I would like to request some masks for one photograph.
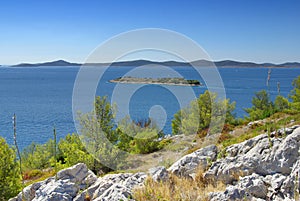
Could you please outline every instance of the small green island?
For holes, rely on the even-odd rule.
[[[202,84],[200,81],[196,80],[189,80],[182,78],[175,77],[171,78],[145,78],[139,77],[123,76],[125,77],[121,77],[111,80],[110,81],[110,82],[115,83],[142,84],[149,84],[168,85],[189,86],[202,86]]]

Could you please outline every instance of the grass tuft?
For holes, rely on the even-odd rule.
[[[226,186],[220,182],[216,182],[218,183],[207,181],[203,176],[203,170],[199,169],[196,174],[195,179],[191,179],[180,177],[174,176],[176,175],[171,175],[167,181],[163,182],[155,182],[152,178],[148,177],[145,182],[143,187],[141,187],[134,189],[133,198],[138,201],[170,201],[168,200],[177,201],[200,201],[209,199],[209,193],[214,192],[224,191]]]

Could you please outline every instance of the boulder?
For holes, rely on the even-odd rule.
[[[88,195],[92,200],[111,201],[117,201],[121,200],[125,201],[127,200],[131,200],[132,196],[132,192],[133,188],[143,185],[145,179],[146,179],[147,175],[144,173],[138,173],[134,174],[130,173],[123,173],[119,174],[108,174],[101,178],[98,178],[94,185],[93,185],[75,197],[74,201],[82,201]]]
[[[294,165],[290,175],[283,181],[282,185],[280,190],[283,195],[288,198],[293,198],[297,196],[298,196],[299,200],[300,184],[300,159],[298,159],[298,160]]]
[[[28,201],[56,200],[69,201],[84,201],[87,196],[90,200],[99,201],[116,201],[122,200],[124,201],[133,200],[132,195],[133,189],[143,186],[145,180],[148,175],[158,182],[167,180],[170,174],[175,174],[178,176],[193,177],[199,167],[203,170],[206,181],[214,182],[221,181],[227,185],[224,192],[214,192],[209,194],[209,199],[213,201],[234,200],[255,200],[259,201],[264,200],[299,200],[300,184],[300,130],[299,125],[286,129],[287,136],[284,138],[271,138],[267,135],[263,134],[235,145],[229,146],[226,150],[226,157],[217,160],[217,148],[214,144],[206,147],[185,156],[176,162],[167,170],[163,167],[159,167],[151,168],[148,173],[132,173],[108,174],[102,177],[98,178],[89,170],[85,164],[80,163],[69,168],[59,171],[56,176],[33,184],[23,189],[24,198]],[[16,197],[9,201],[22,201],[22,192]]]
[[[233,145],[227,148],[227,157],[221,159],[213,163],[212,165],[205,174],[204,177],[213,181],[222,181],[227,184],[227,189],[223,192],[210,193],[211,200],[238,200],[244,197],[243,199],[252,200],[294,200],[299,198],[300,184],[299,174],[300,172],[300,157],[299,153],[300,145],[300,128],[297,126],[287,129],[294,131],[285,138],[269,138],[265,133],[242,143]]]
[[[229,185],[224,192],[214,192],[209,194],[209,200],[212,201],[217,201],[234,200],[245,200],[246,197],[248,201],[249,200],[251,199],[250,195],[245,192],[245,191],[238,188],[234,186],[230,185]]]
[[[171,166],[168,170],[170,172],[174,174],[179,176],[192,177],[198,168],[205,170],[210,164],[211,163],[216,160],[217,156],[217,148],[215,145],[211,145],[204,148],[202,148],[192,153],[187,155],[180,159]]]
[[[69,168],[62,170],[58,172],[56,178],[52,177],[40,182],[35,183],[23,189],[23,195],[27,201],[58,200],[67,201],[71,201],[77,194],[81,190],[87,188],[97,180],[97,177],[89,170],[85,164],[80,163]],[[22,201],[22,192],[20,192],[18,196],[9,201]]]
[[[237,180],[239,176],[246,176],[255,173],[265,176],[271,174],[279,173],[285,175],[290,174],[293,164],[299,159],[300,135],[300,128],[296,128],[293,132],[284,139],[278,138],[273,138],[269,139],[267,135],[263,134],[239,144],[233,145],[227,148],[227,157],[221,159],[214,163],[205,174],[205,179],[216,180],[220,180],[227,184],[231,184]]]

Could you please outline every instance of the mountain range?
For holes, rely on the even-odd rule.
[[[115,62],[111,64],[109,63],[86,63],[83,65],[96,66],[105,66],[109,65],[114,66],[138,66],[156,64],[154,65],[173,66],[191,66],[191,65],[195,66],[206,67],[213,66],[213,64],[218,67],[300,67],[300,63],[296,62],[288,62],[280,64],[266,63],[243,62],[230,60],[225,60],[212,62],[207,60],[198,60],[188,63],[189,62],[167,61],[160,61],[138,60],[133,60],[131,61],[125,61]],[[34,63],[36,64],[28,63],[22,63],[17,65],[13,65],[10,67],[43,67],[60,66],[64,67],[65,66],[80,66],[83,64],[77,63],[73,63],[62,60],[58,60],[56,61],[41,63]]]

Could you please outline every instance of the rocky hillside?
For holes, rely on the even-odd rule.
[[[200,168],[204,170],[204,178],[213,183],[217,181],[221,181],[226,184],[226,189],[222,192],[214,192],[209,194],[209,199],[214,201],[233,200],[299,200],[299,182],[300,159],[299,155],[300,141],[300,128],[294,126],[286,130],[285,135],[282,129],[278,131],[276,136],[286,136],[284,137],[269,137],[265,133],[236,145],[229,146],[221,155],[215,145],[205,147],[185,156],[175,163],[167,170],[163,167],[158,167],[150,169],[147,173],[140,172],[135,174],[131,173],[109,174],[102,177],[98,178],[87,168],[85,164],[78,164],[67,169],[62,170],[57,173],[57,177],[49,178],[41,182],[35,183],[27,187],[23,191],[23,195],[26,200],[42,201],[43,200],[74,200],[78,201],[89,200],[101,201],[133,200],[132,190],[143,185],[148,175],[156,181],[166,181],[172,173],[181,177],[194,178],[196,171]],[[22,192],[15,198],[10,199],[10,201],[22,201]]]

